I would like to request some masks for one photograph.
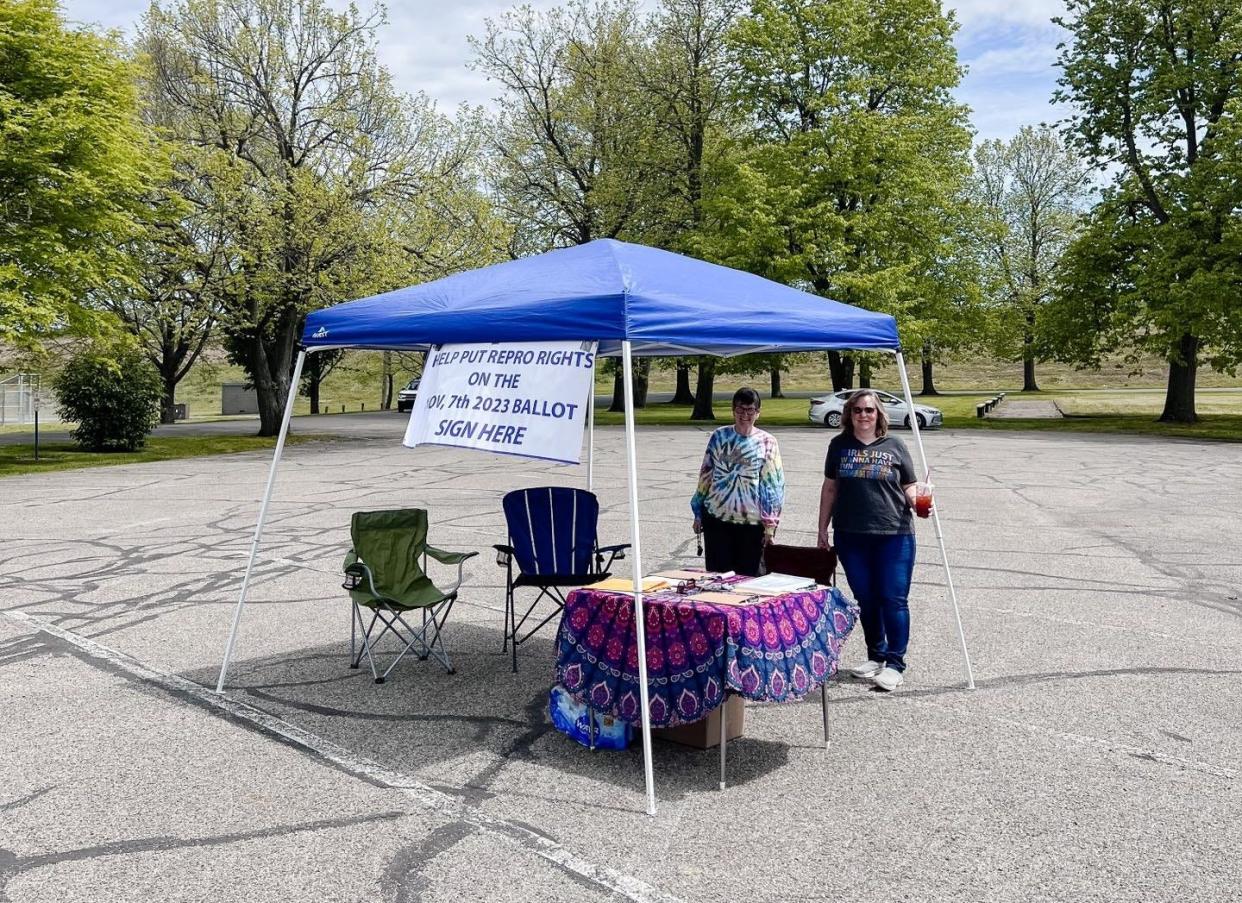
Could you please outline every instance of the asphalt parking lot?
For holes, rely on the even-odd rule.
[[[551,632],[525,646],[518,675],[501,652],[503,575],[489,548],[505,538],[499,500],[507,489],[542,484],[585,485],[585,470],[447,449],[401,449],[405,416],[339,416],[340,438],[287,448],[226,695],[214,688],[269,460],[253,453],[0,480],[0,701],[0,901],[435,901],[462,900],[1225,901],[1242,899],[1242,554],[1242,457],[1232,445],[1097,436],[953,431],[926,435],[978,688],[968,692],[934,535],[921,527],[908,683],[891,696],[845,680],[830,689],[834,748],[822,749],[818,697],[794,706],[747,706],[745,737],[729,746],[729,789],[716,789],[717,753],[659,744],[654,749],[658,815],[645,815],[641,750],[590,753],[553,731],[545,713],[553,657]],[[348,666],[349,612],[339,572],[354,509],[427,506],[434,545],[476,550],[451,629],[455,676],[430,662],[404,661],[382,687]],[[687,501],[706,436],[703,430],[644,429],[639,438],[644,569],[695,562]],[[789,485],[781,535],[788,542],[811,542],[827,430],[778,429]],[[597,432],[595,487],[603,505],[602,540],[626,541],[629,522],[622,432],[606,427]],[[860,636],[846,644],[845,663],[862,659]]]

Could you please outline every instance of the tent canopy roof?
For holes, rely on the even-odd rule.
[[[708,354],[729,355],[768,350],[781,351],[840,349],[898,350],[899,342],[894,318],[823,298],[751,274],[662,250],[603,238],[592,242],[478,269],[317,311],[308,316],[303,338],[307,350],[342,347],[413,350],[441,344],[484,342],[599,341],[601,355],[618,354],[622,340],[630,340],[636,355]]]

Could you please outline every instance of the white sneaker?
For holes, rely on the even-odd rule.
[[[860,665],[850,669],[849,672],[854,678],[863,680],[873,678],[882,671],[885,667],[883,663],[872,660],[868,660]]]
[[[903,673],[890,667],[885,667],[871,678],[873,685],[884,691],[889,692],[895,690],[904,683],[904,677]]]

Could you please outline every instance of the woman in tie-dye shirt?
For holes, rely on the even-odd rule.
[[[714,431],[709,440],[691,506],[694,516],[693,529],[704,536],[705,564],[708,571],[731,571],[757,577],[764,545],[773,539],[780,517],[784,492],[784,478],[777,440],[770,434],[755,427],[761,404],[760,397],[755,390],[743,386],[733,397],[734,424]]]

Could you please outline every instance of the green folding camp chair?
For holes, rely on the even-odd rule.
[[[344,571],[348,579],[341,585],[348,590],[352,601],[351,642],[351,668],[357,668],[365,654],[376,682],[381,684],[404,655],[413,648],[421,661],[433,655],[450,674],[455,673],[441,635],[463,578],[464,562],[478,552],[453,553],[427,545],[427,513],[424,509],[354,512],[351,523],[352,548],[345,558]],[[426,574],[426,560],[428,556],[445,565],[458,565],[457,581],[448,590],[439,589]],[[390,631],[403,646],[383,674],[377,672],[374,651],[376,644]],[[421,627],[415,630],[403,616],[413,611],[421,612]],[[363,608],[373,611],[369,624],[364,624]],[[356,650],[359,630],[362,635],[362,650]],[[372,635],[378,623],[383,625],[378,635]]]

